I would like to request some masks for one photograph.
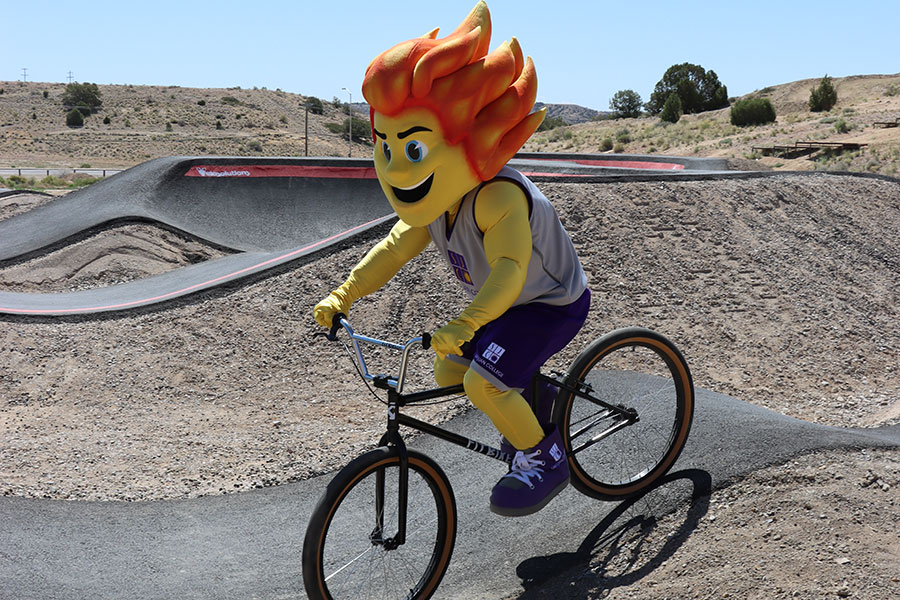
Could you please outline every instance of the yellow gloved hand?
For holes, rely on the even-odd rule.
[[[331,328],[333,316],[339,312],[349,316],[349,310],[354,301],[380,289],[405,264],[424,249],[431,242],[427,228],[413,228],[400,221],[392,229],[388,236],[372,248],[367,254],[353,269],[344,283],[314,307],[314,316],[317,323],[327,328]]]
[[[353,302],[353,298],[341,287],[334,291],[316,305],[313,311],[316,322],[323,327],[330,328],[335,314],[340,313],[347,315]]]
[[[462,352],[460,348],[465,342],[469,341],[473,338],[475,333],[474,329],[462,321],[455,319],[439,329],[432,334],[431,345],[437,355],[441,360],[445,359],[447,355],[456,355],[461,356]]]

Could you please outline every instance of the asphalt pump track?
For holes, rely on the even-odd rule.
[[[80,292],[48,294],[0,293],[0,313],[41,316],[118,311],[159,303],[236,280],[310,254],[392,219],[369,161],[171,157],[145,163],[0,224],[0,264],[39,253],[91,230],[122,220],[153,220],[237,252],[229,256],[131,283]],[[306,481],[243,493],[194,499],[134,503],[63,501],[0,497],[0,598],[23,600],[126,598],[268,599],[303,598],[300,557],[306,522],[332,473]],[[900,426],[865,429],[834,428],[798,420],[706,390],[697,390],[695,420],[686,448],[670,474],[643,498],[623,503],[593,501],[570,488],[536,516],[510,520],[495,516],[487,509],[488,482],[497,477],[497,464],[427,437],[409,444],[435,458],[447,472],[456,494],[460,520],[455,554],[437,596],[444,598],[496,598],[516,594],[565,572],[583,570],[591,561],[615,551],[631,529],[651,527],[658,517],[676,512],[682,521],[659,553],[620,576],[605,579],[605,586],[627,585],[646,575],[674,554],[707,511],[710,492],[731,480],[810,451],[844,448],[896,448],[900,443]],[[513,165],[536,179],[594,182],[614,178],[727,177],[720,163],[692,159],[620,157],[618,166],[607,156],[574,155],[562,157],[531,155],[517,158]],[[476,439],[489,440],[495,435],[488,421],[474,410],[451,421],[449,427]]]
[[[371,160],[222,157],[168,157],[151,160],[0,223],[0,267],[44,254],[95,232],[122,222],[149,222],[182,232],[233,253],[227,256],[121,284],[71,292],[49,293],[0,292],[0,313],[43,316],[84,314],[127,310],[162,303],[218,286],[225,285],[311,254],[395,218],[381,190]],[[633,156],[528,154],[517,157],[511,164],[536,180],[591,182],[624,177],[685,177],[722,172],[724,160]]]

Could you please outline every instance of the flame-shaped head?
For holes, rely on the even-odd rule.
[[[375,145],[375,164],[382,187],[392,206],[403,221],[415,226],[427,225],[479,183],[492,179],[543,121],[544,111],[531,113],[536,95],[537,79],[531,58],[525,58],[515,37],[488,54],[492,24],[487,5],[482,0],[450,35],[438,40],[436,29],[422,37],[403,42],[380,54],[368,67],[362,86],[364,96],[370,105]]]

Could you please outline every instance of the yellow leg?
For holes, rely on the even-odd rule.
[[[465,390],[471,402],[489,417],[500,433],[517,449],[522,450],[534,447],[544,438],[544,432],[527,401],[519,393],[512,390],[502,391],[474,371],[470,369],[464,373],[463,381]]]
[[[469,368],[468,365],[462,364],[445,359],[434,358],[434,374],[436,382],[440,387],[455,385],[462,383],[466,372]]]

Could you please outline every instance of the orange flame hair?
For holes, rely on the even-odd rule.
[[[531,58],[524,59],[518,41],[514,38],[488,54],[491,31],[490,15],[486,4],[481,0],[451,35],[437,40],[438,28],[424,36],[401,43],[382,53],[372,61],[365,74],[362,91],[372,110],[391,117],[409,108],[426,107],[440,120],[448,144],[463,143],[469,163],[481,180],[486,181],[494,177],[539,126],[544,116],[544,111],[531,113],[537,90],[537,78]]]

